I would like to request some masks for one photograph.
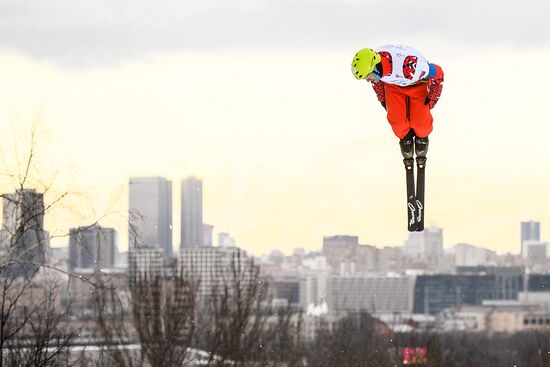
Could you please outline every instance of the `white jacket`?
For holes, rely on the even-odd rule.
[[[393,66],[393,68],[390,74],[380,78],[385,83],[397,85],[403,87],[414,84],[429,74],[429,64],[425,57],[418,51],[410,47],[398,45],[385,45],[374,49],[383,57],[389,57]]]

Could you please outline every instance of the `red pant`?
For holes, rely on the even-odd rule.
[[[387,113],[387,118],[396,136],[402,139],[408,132],[411,127],[417,136],[421,138],[427,137],[431,133],[433,120],[429,106],[424,104],[428,92],[426,83],[420,83],[416,85],[407,87],[401,87],[390,84],[385,84],[385,93]]]

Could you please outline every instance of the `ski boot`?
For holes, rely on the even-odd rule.
[[[407,135],[402,139],[401,139],[399,143],[402,155],[404,159],[412,159],[414,155],[414,145],[415,135],[413,130],[411,129]]]
[[[429,138],[427,137],[423,138],[415,137],[415,149],[417,160],[417,164],[425,164],[427,152],[428,152],[429,142]],[[421,158],[420,160],[418,159]]]

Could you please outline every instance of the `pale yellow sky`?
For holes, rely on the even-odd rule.
[[[242,50],[231,52],[160,53],[149,59],[89,69],[65,69],[9,51],[0,51],[0,119],[4,157],[9,157],[9,144],[13,130],[22,135],[37,112],[41,115],[41,129],[48,132],[40,146],[41,172],[60,166],[59,191],[66,187],[87,194],[69,205],[73,211],[48,218],[48,230],[86,224],[90,219],[108,212],[101,224],[118,229],[121,249],[126,247],[127,180],[131,176],[155,175],[174,180],[174,247],[179,246],[179,179],[196,174],[204,179],[204,221],[235,237],[238,245],[258,255],[277,248],[289,253],[292,248],[320,249],[323,235],[347,234],[359,236],[361,243],[379,246],[399,246],[407,238],[404,171],[397,143],[369,84],[356,81],[349,73],[349,58],[355,51],[284,52]],[[459,46],[442,49],[430,43],[416,45],[430,60],[443,66],[446,76],[442,98],[434,111],[435,125],[428,156],[426,192],[426,222],[443,228],[446,248],[462,241],[500,251],[519,252],[519,221],[532,219],[542,222],[542,238],[548,240],[545,229],[550,223],[550,162],[546,150],[550,127],[545,88],[550,82],[546,62],[550,57],[550,49],[523,49],[518,57],[510,57],[509,48],[489,47],[475,49]]]

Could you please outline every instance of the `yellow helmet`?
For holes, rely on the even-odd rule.
[[[379,63],[381,59],[380,55],[372,49],[368,48],[363,48],[357,52],[353,59],[351,64],[351,68],[352,72],[356,79],[360,80],[366,78],[367,75],[373,72],[375,65]]]

